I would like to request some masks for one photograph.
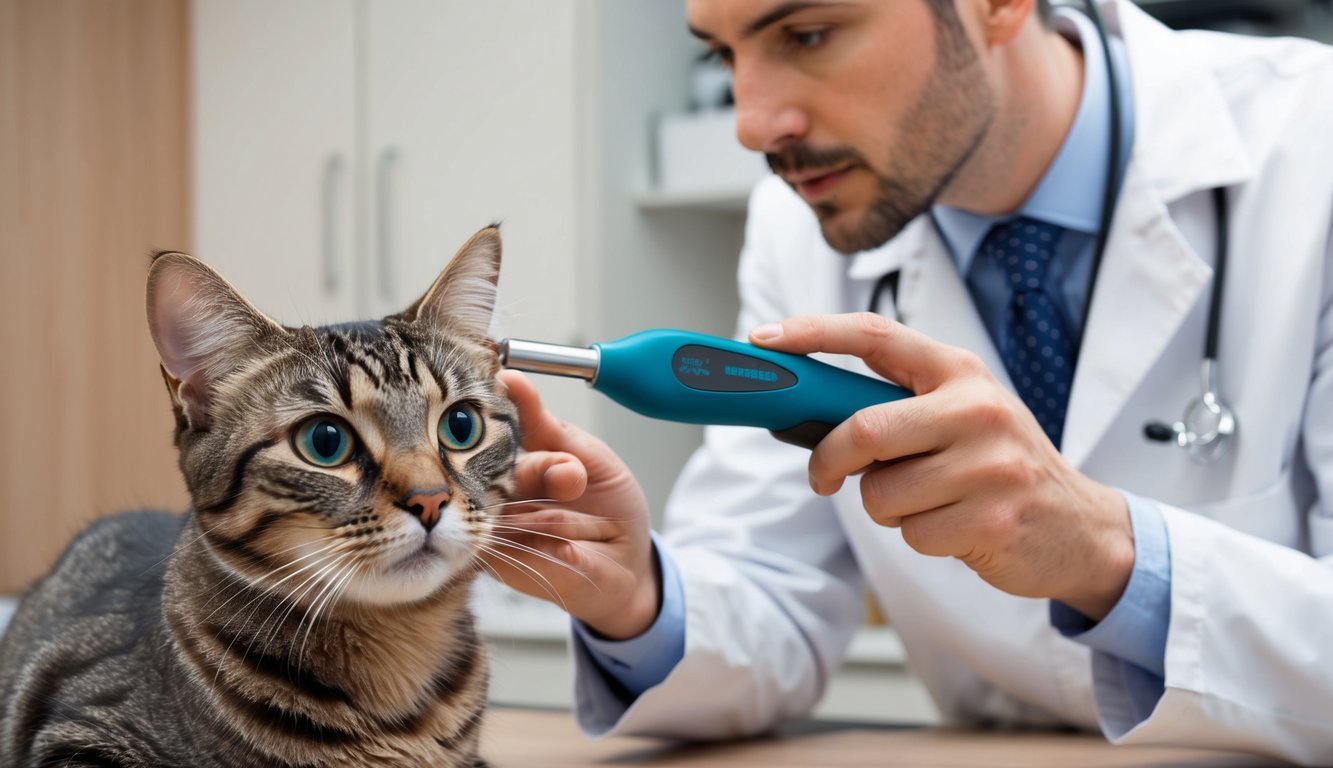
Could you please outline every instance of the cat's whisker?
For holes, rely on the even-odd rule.
[[[317,539],[303,543],[294,545],[276,552],[272,556],[282,555],[295,549],[299,549],[308,545],[319,544],[332,539],[339,539],[341,533],[335,533],[335,535],[321,537],[321,539]],[[220,572],[220,575],[234,583],[239,584],[243,587],[251,587],[254,581],[232,571],[228,568]],[[273,569],[258,579],[263,580],[276,575],[285,569],[300,562],[301,559],[297,559]],[[213,605],[213,600],[221,596],[221,592],[216,595],[212,595],[204,605],[203,609],[208,609],[209,605]],[[217,528],[213,528],[208,532],[216,531]],[[200,537],[196,537],[195,541],[199,541]],[[212,619],[212,615],[208,615],[209,619]]]
[[[271,637],[276,640],[278,634],[296,608],[304,603],[303,613],[295,628],[291,631],[287,649],[287,657],[290,662],[296,635],[301,632],[302,625],[311,619],[311,614],[321,597],[342,571],[346,552],[340,552],[335,555],[334,560],[326,564],[280,601],[275,611],[281,608],[283,603],[289,603],[285,613],[275,622]],[[332,578],[325,578],[331,573],[335,573]],[[313,599],[308,599],[311,594],[315,595]],[[273,641],[269,640],[266,645]]]
[[[616,518],[599,516],[592,521],[584,520],[527,520],[525,512],[517,514],[503,514],[490,516],[486,519],[491,521],[522,520],[524,525],[542,525],[547,526],[570,525],[588,525],[600,522],[624,522],[631,518]]]
[[[559,503],[559,500],[552,498],[533,498],[535,499],[518,500],[514,500],[485,505],[475,508],[479,511],[484,511],[496,508],[510,506],[526,504],[551,503]]]
[[[573,565],[535,547],[488,535],[485,540],[492,543],[501,544],[532,555],[567,569],[589,582],[592,586],[600,592],[600,586],[585,573]]]
[[[243,658],[248,656],[249,650],[253,647],[254,641],[262,632],[265,624],[282,606],[287,600],[292,599],[294,594],[311,581],[313,575],[288,594],[281,595],[277,594],[277,588],[281,583],[268,587],[261,584],[251,584],[259,589],[259,594],[255,595],[248,603],[236,612],[237,615],[246,608],[271,595],[278,595],[278,603],[270,610],[270,614],[260,624],[259,630],[252,636],[251,641]],[[318,568],[331,561],[335,562],[342,552],[328,552],[282,580],[284,582],[311,568]],[[243,624],[249,624],[255,609],[251,610]],[[230,650],[230,643],[227,649]]]
[[[287,594],[280,596],[279,600],[270,613],[260,625],[258,631],[252,636],[251,647],[256,639],[264,635],[264,628],[268,622],[285,604],[290,603],[283,615],[274,623],[272,637],[275,639],[294,609],[298,606],[307,591],[314,588],[322,583],[322,576],[331,569],[339,566],[343,552],[338,552],[331,555],[331,561],[326,564]],[[246,653],[248,657],[250,648],[248,647]],[[265,645],[272,641],[265,640]]]
[[[264,627],[270,619],[293,594],[279,596],[278,604],[270,610],[270,614],[260,623],[259,628],[252,636],[245,653],[242,656],[242,661],[246,660],[251,649],[253,648],[255,639],[262,633]],[[341,552],[332,552],[307,565],[302,571],[306,570],[311,567],[318,567],[322,563],[332,560],[335,565]],[[265,588],[260,585],[260,593],[253,598],[237,612],[238,614],[247,607],[255,603],[268,595],[270,591],[275,590],[277,585],[271,588]],[[301,586],[309,583],[329,566],[323,566],[316,573],[306,579]],[[233,637],[226,650],[229,653],[239,635]],[[254,614],[253,608],[243,624],[249,624]],[[220,663],[218,669],[215,673],[215,684],[218,675],[221,672],[222,666]],[[299,574],[301,570],[284,578],[283,581],[294,576]],[[301,589],[298,585],[297,590]],[[293,601],[293,605],[297,604]]]
[[[314,617],[308,623],[298,656],[297,663],[297,668],[303,668],[304,654],[311,632],[319,621],[321,612],[331,604],[346,583],[359,572],[361,565],[359,561],[353,560],[346,569],[346,575],[342,576],[340,581],[336,581],[333,587],[329,590],[323,604],[317,605]],[[338,575],[333,578],[338,579]]]
[[[583,541],[572,539],[548,532],[532,530],[526,528],[502,524],[493,524],[493,529],[510,531],[544,537],[568,543],[572,547],[576,548],[585,553],[602,557],[615,566],[624,568],[615,559],[605,553],[585,546]],[[497,537],[507,541],[504,537]]]
[[[502,559],[520,569],[530,572],[535,583],[542,587],[552,598],[553,602],[557,603],[563,610],[568,611],[563,599],[550,581],[535,568],[510,555],[505,554],[482,543],[478,547],[481,551]]]
[[[339,567],[343,553],[339,551],[331,563],[327,564],[280,600],[277,610],[285,603],[289,604],[282,616],[275,622],[271,636],[273,640],[277,639],[278,634],[296,608],[301,606],[307,596],[324,585],[323,576],[333,569]],[[302,623],[310,612],[310,605],[302,607],[303,615],[296,628],[292,633],[292,638],[299,631]],[[288,658],[290,659],[291,648],[289,643],[288,650]]]
[[[330,551],[340,543],[335,541],[313,552],[285,563],[271,570],[255,580],[242,579],[243,584],[261,589],[260,595],[253,599],[258,599],[266,593],[275,589],[289,579],[305,571],[309,567],[304,567],[287,576],[272,585],[265,583],[267,579],[288,568],[294,567],[304,560]],[[205,618],[206,622],[233,599],[242,593],[238,593],[217,608]],[[244,610],[248,603],[239,610]]]
[[[353,559],[349,562],[335,564],[332,574],[327,580],[321,579],[319,590],[311,600],[296,628],[292,633],[291,640],[287,653],[289,661],[295,648],[295,637],[305,626],[305,638],[300,646],[301,650],[296,664],[299,668],[303,661],[305,644],[309,637],[310,632],[317,622],[325,600],[333,595],[340,578],[346,573],[350,573],[357,564],[357,560]]]

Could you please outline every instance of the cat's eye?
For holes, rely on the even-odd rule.
[[[446,410],[438,425],[439,441],[447,448],[454,450],[465,450],[477,445],[482,435],[482,419],[476,407],[466,403],[457,403]]]
[[[312,418],[302,423],[293,435],[293,443],[297,452],[303,459],[316,466],[328,468],[343,464],[350,458],[354,447],[354,441],[350,428],[340,420],[330,416],[322,415]]]

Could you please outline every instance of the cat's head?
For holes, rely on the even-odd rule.
[[[312,328],[286,328],[264,315],[207,265],[182,253],[163,253],[154,260],[148,279],[148,317],[175,413],[180,462],[208,550],[233,573],[306,601],[336,592],[363,603],[392,604],[420,600],[476,568],[478,551],[490,533],[488,506],[501,502],[510,484],[519,440],[516,410],[497,381],[498,356],[487,334],[494,306],[502,243],[495,227],[480,231],[461,249],[422,298],[404,312],[380,320]]]

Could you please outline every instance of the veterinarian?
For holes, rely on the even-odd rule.
[[[910,387],[917,397],[864,410],[834,430],[813,453],[779,443],[759,429],[711,427],[666,508],[667,533],[650,535],[645,498],[629,471],[602,442],[548,413],[522,374],[504,374],[525,426],[519,493],[563,500],[526,511],[529,528],[577,539],[573,547],[536,535],[521,538],[580,571],[528,557],[575,619],[578,719],[589,734],[646,733],[709,739],[753,733],[812,709],[861,620],[866,584],[902,639],[912,668],[949,721],[1094,728],[1116,743],[1195,746],[1249,751],[1312,764],[1333,764],[1333,99],[1333,50],[1310,42],[1170,31],[1124,0],[1051,10],[1042,0],[685,1],[692,31],[733,68],[739,139],[767,156],[776,173],[753,191],[740,270],[740,337],[774,349],[815,354]],[[548,586],[495,562],[512,586],[551,600]]]

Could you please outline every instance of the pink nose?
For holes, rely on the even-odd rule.
[[[407,511],[419,519],[428,533],[439,521],[444,507],[449,503],[451,496],[448,490],[433,489],[426,491],[416,491],[409,493],[405,505]]]

